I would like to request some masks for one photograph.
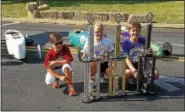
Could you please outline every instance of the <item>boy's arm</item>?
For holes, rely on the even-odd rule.
[[[113,41],[111,41],[110,44],[108,55],[108,57],[113,54],[115,49],[114,50]]]
[[[49,63],[52,59],[51,51],[49,50],[47,54],[46,55],[44,63],[44,66],[47,71],[48,72],[57,78],[60,78],[60,75],[62,75],[56,72],[51,68],[49,67]]]
[[[128,66],[131,70],[132,72],[136,72],[137,71],[135,67],[133,65],[129,56],[128,58],[127,56],[126,61],[126,62]]]
[[[51,50],[49,50],[46,55],[45,57],[44,64],[44,68],[47,69],[48,69],[49,65],[49,62],[52,61],[52,57],[51,53],[52,55]]]
[[[133,65],[130,58],[129,53],[129,51],[130,47],[129,49],[128,45],[126,41],[123,41],[122,44],[122,49],[125,55],[126,54],[127,55],[126,62],[127,65],[131,70],[133,72],[137,71],[136,70],[136,69]]]
[[[65,51],[64,60],[57,60],[56,63],[58,65],[68,64],[72,62],[73,61],[73,57],[71,53],[69,48],[66,46],[65,45],[65,49],[64,53]]]

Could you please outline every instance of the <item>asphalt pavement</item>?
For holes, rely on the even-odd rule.
[[[7,49],[1,48],[1,91],[1,110],[14,110],[21,111],[19,110],[30,111],[28,110],[37,111],[56,111],[60,110],[67,111],[107,111],[161,111],[169,111],[173,110],[176,111],[180,111],[184,110],[184,60],[157,60],[156,65],[160,73],[161,78],[157,81],[155,81],[155,87],[154,85],[155,94],[148,96],[126,96],[125,98],[117,99],[103,99],[99,102],[88,104],[81,103],[83,96],[83,74],[84,64],[79,61],[77,57],[76,53],[73,53],[74,61],[72,64],[74,85],[77,91],[77,96],[72,97],[68,96],[67,89],[63,82],[61,82],[61,87],[58,89],[54,89],[50,86],[46,86],[44,82],[46,71],[43,66],[44,56],[46,52],[42,52],[43,55],[41,60],[38,60],[36,51],[27,51],[27,58],[24,63],[7,55]],[[68,32],[78,27],[79,26],[69,25],[43,24],[38,24],[16,23],[2,26],[2,33],[8,29],[16,29],[21,31],[24,35],[28,34],[28,36],[34,39],[37,45],[38,44],[44,45],[48,40],[48,32],[55,31],[61,32],[64,36],[67,41],[68,37]],[[173,43],[174,54],[184,54],[184,29],[165,29],[153,28],[152,38],[153,40],[161,43],[167,41]],[[113,39],[115,38],[115,28],[107,26],[105,28],[107,35]],[[103,96],[107,94],[107,84],[101,84],[101,95]],[[2,35],[1,40],[4,40],[4,35]],[[80,26],[86,29],[88,26]],[[9,22],[4,23],[2,24],[9,24]]]

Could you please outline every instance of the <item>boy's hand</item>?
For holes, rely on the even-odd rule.
[[[102,62],[105,57],[104,55],[103,55],[100,56],[101,60]]]
[[[106,55],[104,54],[102,54],[100,55],[101,61],[105,61],[104,60],[106,57]]]
[[[48,68],[54,68],[52,67],[56,66],[57,62],[56,64],[56,61],[49,61],[48,64]]]
[[[132,68],[131,70],[134,75],[137,71],[135,68]]]
[[[134,78],[137,79],[137,75],[138,73],[136,69],[134,68],[132,69],[131,70]]]

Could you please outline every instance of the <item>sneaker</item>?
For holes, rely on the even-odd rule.
[[[100,81],[101,83],[105,83],[106,81],[104,77],[102,77],[104,76],[100,77]]]
[[[136,80],[132,78],[128,80],[129,82],[129,84],[134,85],[136,84]]]
[[[52,85],[53,88],[59,88],[59,81],[55,81]]]
[[[94,93],[96,86],[95,82],[91,80],[89,83],[89,94],[92,95]]]
[[[104,74],[104,78],[105,80],[109,80],[109,76],[106,74]]]
[[[76,96],[76,92],[74,88],[75,87],[69,87],[69,96]]]
[[[105,73],[104,72],[103,76],[100,77],[100,82],[103,83],[108,83],[109,79],[108,75]]]

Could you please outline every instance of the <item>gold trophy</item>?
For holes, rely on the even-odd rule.
[[[121,25],[120,23],[122,19],[122,16],[119,14],[118,13],[115,17],[117,24],[116,28],[117,30],[116,35],[116,39],[115,50],[114,57],[110,57],[110,66],[111,66],[109,70],[109,92],[108,96],[120,96],[125,95],[125,66],[126,64],[125,57],[122,57],[120,53],[120,42],[121,38],[120,40],[121,36]],[[118,94],[120,93],[119,91],[118,78],[119,80],[118,71],[118,62],[119,60],[123,60],[123,64],[122,77],[122,89],[121,93],[123,94]]]

